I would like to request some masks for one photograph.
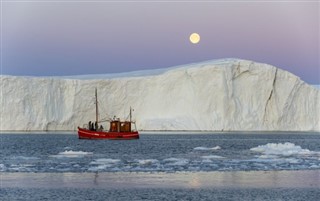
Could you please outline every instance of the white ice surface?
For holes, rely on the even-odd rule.
[[[320,90],[307,84],[294,75],[288,72],[269,65],[246,60],[232,59],[224,59],[186,65],[165,69],[106,75],[97,75],[62,77],[19,77],[2,75],[0,85],[2,92],[0,100],[1,110],[1,119],[0,130],[76,130],[78,126],[82,126],[95,119],[94,88],[98,89],[100,118],[111,118],[115,115],[121,118],[127,118],[130,105],[135,109],[133,114],[139,130],[210,131],[254,131],[269,130],[292,131],[320,131]],[[108,128],[107,123],[103,127]]]
[[[60,158],[74,158],[83,157],[87,155],[91,155],[94,153],[92,152],[76,151],[68,150],[66,151],[58,153],[60,154],[55,155],[51,155],[51,157]]]
[[[205,147],[196,147],[193,149],[199,151],[203,151],[218,150],[222,148],[220,146],[216,146],[211,148]]]
[[[251,148],[250,150],[252,151],[259,152],[265,155],[260,158],[276,158],[276,156],[283,156],[302,155],[309,155],[320,154],[320,152],[311,151],[308,149],[304,149],[299,146],[292,143],[287,142],[285,143],[269,143],[265,145],[260,145],[257,147]]]

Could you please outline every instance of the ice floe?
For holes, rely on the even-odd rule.
[[[90,163],[91,164],[101,165],[110,164],[116,164],[122,161],[119,159],[102,158],[100,158],[100,159],[96,159],[96,160]]]
[[[122,160],[118,159],[102,158],[98,159],[95,159],[97,160],[90,162],[91,167],[87,170],[90,171],[100,171],[112,168],[115,168],[121,161]]]
[[[209,155],[207,156],[201,156],[201,158],[206,159],[221,159],[226,158],[221,156],[215,155]]]
[[[286,163],[284,164],[297,164],[301,162],[301,160],[296,158],[283,158],[269,157],[271,158],[263,157],[259,157],[255,159],[245,160],[243,161],[246,162],[255,162],[263,164],[268,163],[275,165]]]
[[[38,160],[41,158],[29,156],[14,156],[10,159],[19,160]]]
[[[220,146],[216,146],[211,148],[205,147],[196,147],[193,149],[199,151],[203,151],[218,150],[222,148]]]
[[[0,164],[0,172],[2,172],[6,171],[7,168],[6,167],[4,164]]]
[[[183,166],[188,164],[189,162],[189,160],[184,158],[168,158],[163,160],[165,163],[165,165],[174,166]]]
[[[161,154],[157,155],[141,155],[137,154],[132,157],[124,156],[118,154],[114,155],[82,151],[78,150],[74,151],[69,147],[62,147],[61,152],[53,152],[57,155],[39,155],[29,154],[28,156],[14,155],[8,157],[0,162],[0,172],[163,172],[186,171],[232,171],[271,170],[299,170],[320,169],[320,152],[315,148],[310,148],[305,145],[302,147],[293,143],[286,142],[286,143],[264,143],[259,146],[253,146],[245,148],[242,152],[234,151],[224,146],[223,150],[219,151],[220,146],[192,146],[183,153],[173,153],[166,155]]]
[[[159,163],[159,161],[155,159],[146,159],[142,160],[138,160],[139,165],[149,165],[157,163]]]
[[[302,155],[307,155],[320,154],[320,152],[317,152],[311,151],[308,149],[302,149],[301,146],[296,145],[293,143],[285,142],[287,143],[269,143],[265,145],[260,145],[257,147],[251,148],[250,150],[252,151],[259,152],[265,155],[283,156]]]
[[[92,155],[94,153],[92,152],[76,151],[68,150],[67,151],[61,152],[56,155],[51,155],[51,157],[60,158],[74,158],[83,157],[88,155]]]

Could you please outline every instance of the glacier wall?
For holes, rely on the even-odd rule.
[[[268,131],[320,131],[320,90],[307,84],[294,75],[288,72],[269,65],[246,60],[232,59],[225,59],[187,65],[163,70],[145,71],[118,74],[64,77],[22,77],[1,75],[1,92],[1,130],[76,130],[77,127],[95,119],[94,90],[97,86],[100,111],[100,118],[111,118],[115,115],[121,118],[127,118],[130,105],[134,108],[134,119],[139,130],[174,130],[247,131],[259,130]]]

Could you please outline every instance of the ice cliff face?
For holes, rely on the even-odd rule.
[[[2,76],[0,85],[2,92],[0,101],[1,107],[1,130],[75,130],[77,127],[95,119],[94,90],[97,86],[101,118],[117,116],[121,118],[127,117],[130,105],[134,108],[134,116],[139,130],[212,130],[216,131],[247,130],[314,131],[320,131],[320,90],[308,85],[292,74],[272,66],[245,60],[229,59],[212,61],[173,68],[165,70],[133,72],[125,74],[65,77],[24,77]]]

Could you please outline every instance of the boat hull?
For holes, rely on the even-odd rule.
[[[92,130],[85,129],[78,127],[78,135],[79,139],[99,139],[104,140],[102,139],[111,140],[126,140],[139,139],[139,135],[138,131],[124,132],[114,132],[96,131],[90,131]]]

